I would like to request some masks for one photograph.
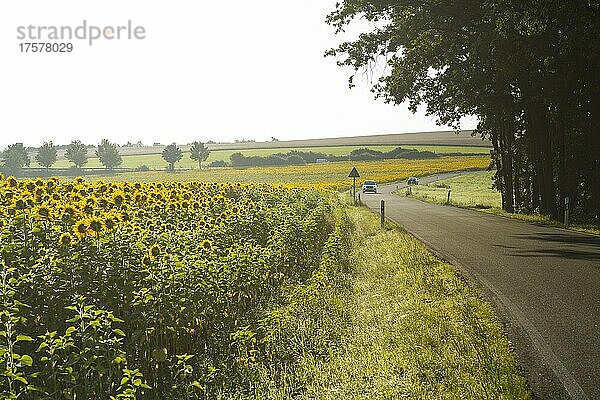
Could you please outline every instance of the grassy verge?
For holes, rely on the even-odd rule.
[[[384,231],[379,230],[377,216],[362,208],[349,210],[349,216],[354,226],[352,258],[355,268],[355,277],[352,293],[346,305],[351,309],[352,322],[347,334],[343,336],[340,348],[325,359],[307,358],[303,364],[306,376],[310,377],[302,398],[334,399],[392,399],[401,398],[424,399],[470,398],[491,399],[526,399],[530,397],[516,361],[502,328],[490,305],[481,300],[480,295],[461,280],[455,268],[441,261],[429,253],[421,243],[405,232],[395,227]]]
[[[484,212],[529,222],[536,223],[590,233],[600,234],[600,227],[594,225],[576,224],[568,226],[538,214],[513,214],[505,212],[502,208],[500,193],[492,188],[492,179],[493,173],[483,171],[438,181],[428,185],[412,186],[410,195],[415,198],[432,203],[456,206],[466,208],[476,209]],[[448,190],[452,192],[448,203]],[[407,194],[407,190],[400,193]]]

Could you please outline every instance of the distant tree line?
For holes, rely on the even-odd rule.
[[[387,152],[383,152],[366,148],[362,148],[353,150],[347,155],[338,156],[321,152],[305,151],[298,151],[294,150],[284,153],[277,153],[266,156],[245,156],[241,152],[233,153],[230,157],[231,165],[235,168],[266,166],[280,166],[301,165],[309,163],[315,163],[319,161],[371,161],[389,159],[425,159],[438,157],[435,153],[428,151],[419,151],[412,149],[404,149],[399,147]]]
[[[437,158],[438,155],[430,151],[420,151],[413,149],[406,149],[399,147],[387,152],[383,152],[376,150],[365,148],[356,149],[351,152],[348,157],[350,161],[367,161],[372,160],[395,159],[428,159]]]
[[[1,166],[3,174],[18,176],[22,173],[22,169],[30,166],[31,162],[28,150],[22,143],[15,143],[7,147],[0,155]],[[118,149],[119,145],[110,142],[103,138],[94,153],[98,157],[100,164],[110,171],[122,166],[123,160]],[[68,145],[63,147],[65,151],[65,158],[72,163],[74,169],[81,170],[88,162],[88,146],[76,139]],[[58,147],[51,142],[44,142],[35,155],[35,160],[39,165],[47,170],[58,161]],[[172,171],[175,163],[179,162],[183,156],[183,152],[175,143],[165,147],[162,154],[163,158],[167,163],[167,168]],[[201,142],[192,142],[190,153],[190,159],[197,161],[200,169],[210,154],[210,150]]]
[[[420,2],[361,0],[340,1],[326,20],[341,33],[353,20],[363,19],[372,23],[372,29],[354,41],[346,42],[326,54],[336,57],[339,65],[352,67],[356,72],[370,71],[379,60],[385,59],[385,71],[372,87],[376,96],[396,105],[407,101],[412,111],[424,103],[428,115],[436,116],[441,124],[449,124],[458,129],[463,116],[474,115],[480,120],[476,131],[493,144],[492,166],[496,171],[495,184],[502,194],[503,208],[509,212],[537,212],[558,219],[564,209],[564,199],[569,196],[572,213],[582,220],[597,223],[600,218],[600,2],[584,0],[550,1],[528,0],[465,0]]]

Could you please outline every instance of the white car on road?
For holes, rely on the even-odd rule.
[[[371,192],[372,193],[377,193],[377,184],[375,181],[371,180],[365,180],[362,185],[362,192],[365,193]]]

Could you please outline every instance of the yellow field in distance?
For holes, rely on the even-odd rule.
[[[128,173],[124,173],[109,177],[97,178],[102,180],[113,181],[147,182],[158,181],[190,181],[259,183],[282,184],[303,187],[311,187],[327,189],[343,189],[351,185],[352,179],[347,177],[354,165],[362,176],[356,181],[361,184],[364,179],[372,179],[379,183],[399,181],[411,176],[419,176],[448,171],[483,169],[488,167],[490,162],[489,156],[459,156],[457,157],[442,157],[435,159],[413,160],[398,159],[394,160],[341,162],[310,164],[300,166],[258,167],[244,169],[222,168],[170,172],[164,171],[155,171]]]

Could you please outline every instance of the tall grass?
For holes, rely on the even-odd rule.
[[[461,279],[456,269],[433,256],[413,237],[397,228],[378,230],[378,217],[363,209],[356,209],[349,212],[355,228],[353,258],[356,271],[353,293],[347,304],[353,311],[352,327],[348,335],[343,338],[342,347],[334,352],[328,361],[308,360],[306,364],[307,374],[313,378],[303,398],[330,399],[444,399],[457,398],[480,399],[526,399],[530,397],[514,355],[491,306],[482,300],[480,294]]]
[[[420,199],[439,204],[449,204],[464,207],[484,209],[501,209],[502,204],[500,192],[492,188],[492,172],[483,171],[481,172],[471,173],[443,180],[438,181],[428,185],[420,185],[411,187],[411,195]],[[450,202],[448,203],[448,192],[450,189]]]

